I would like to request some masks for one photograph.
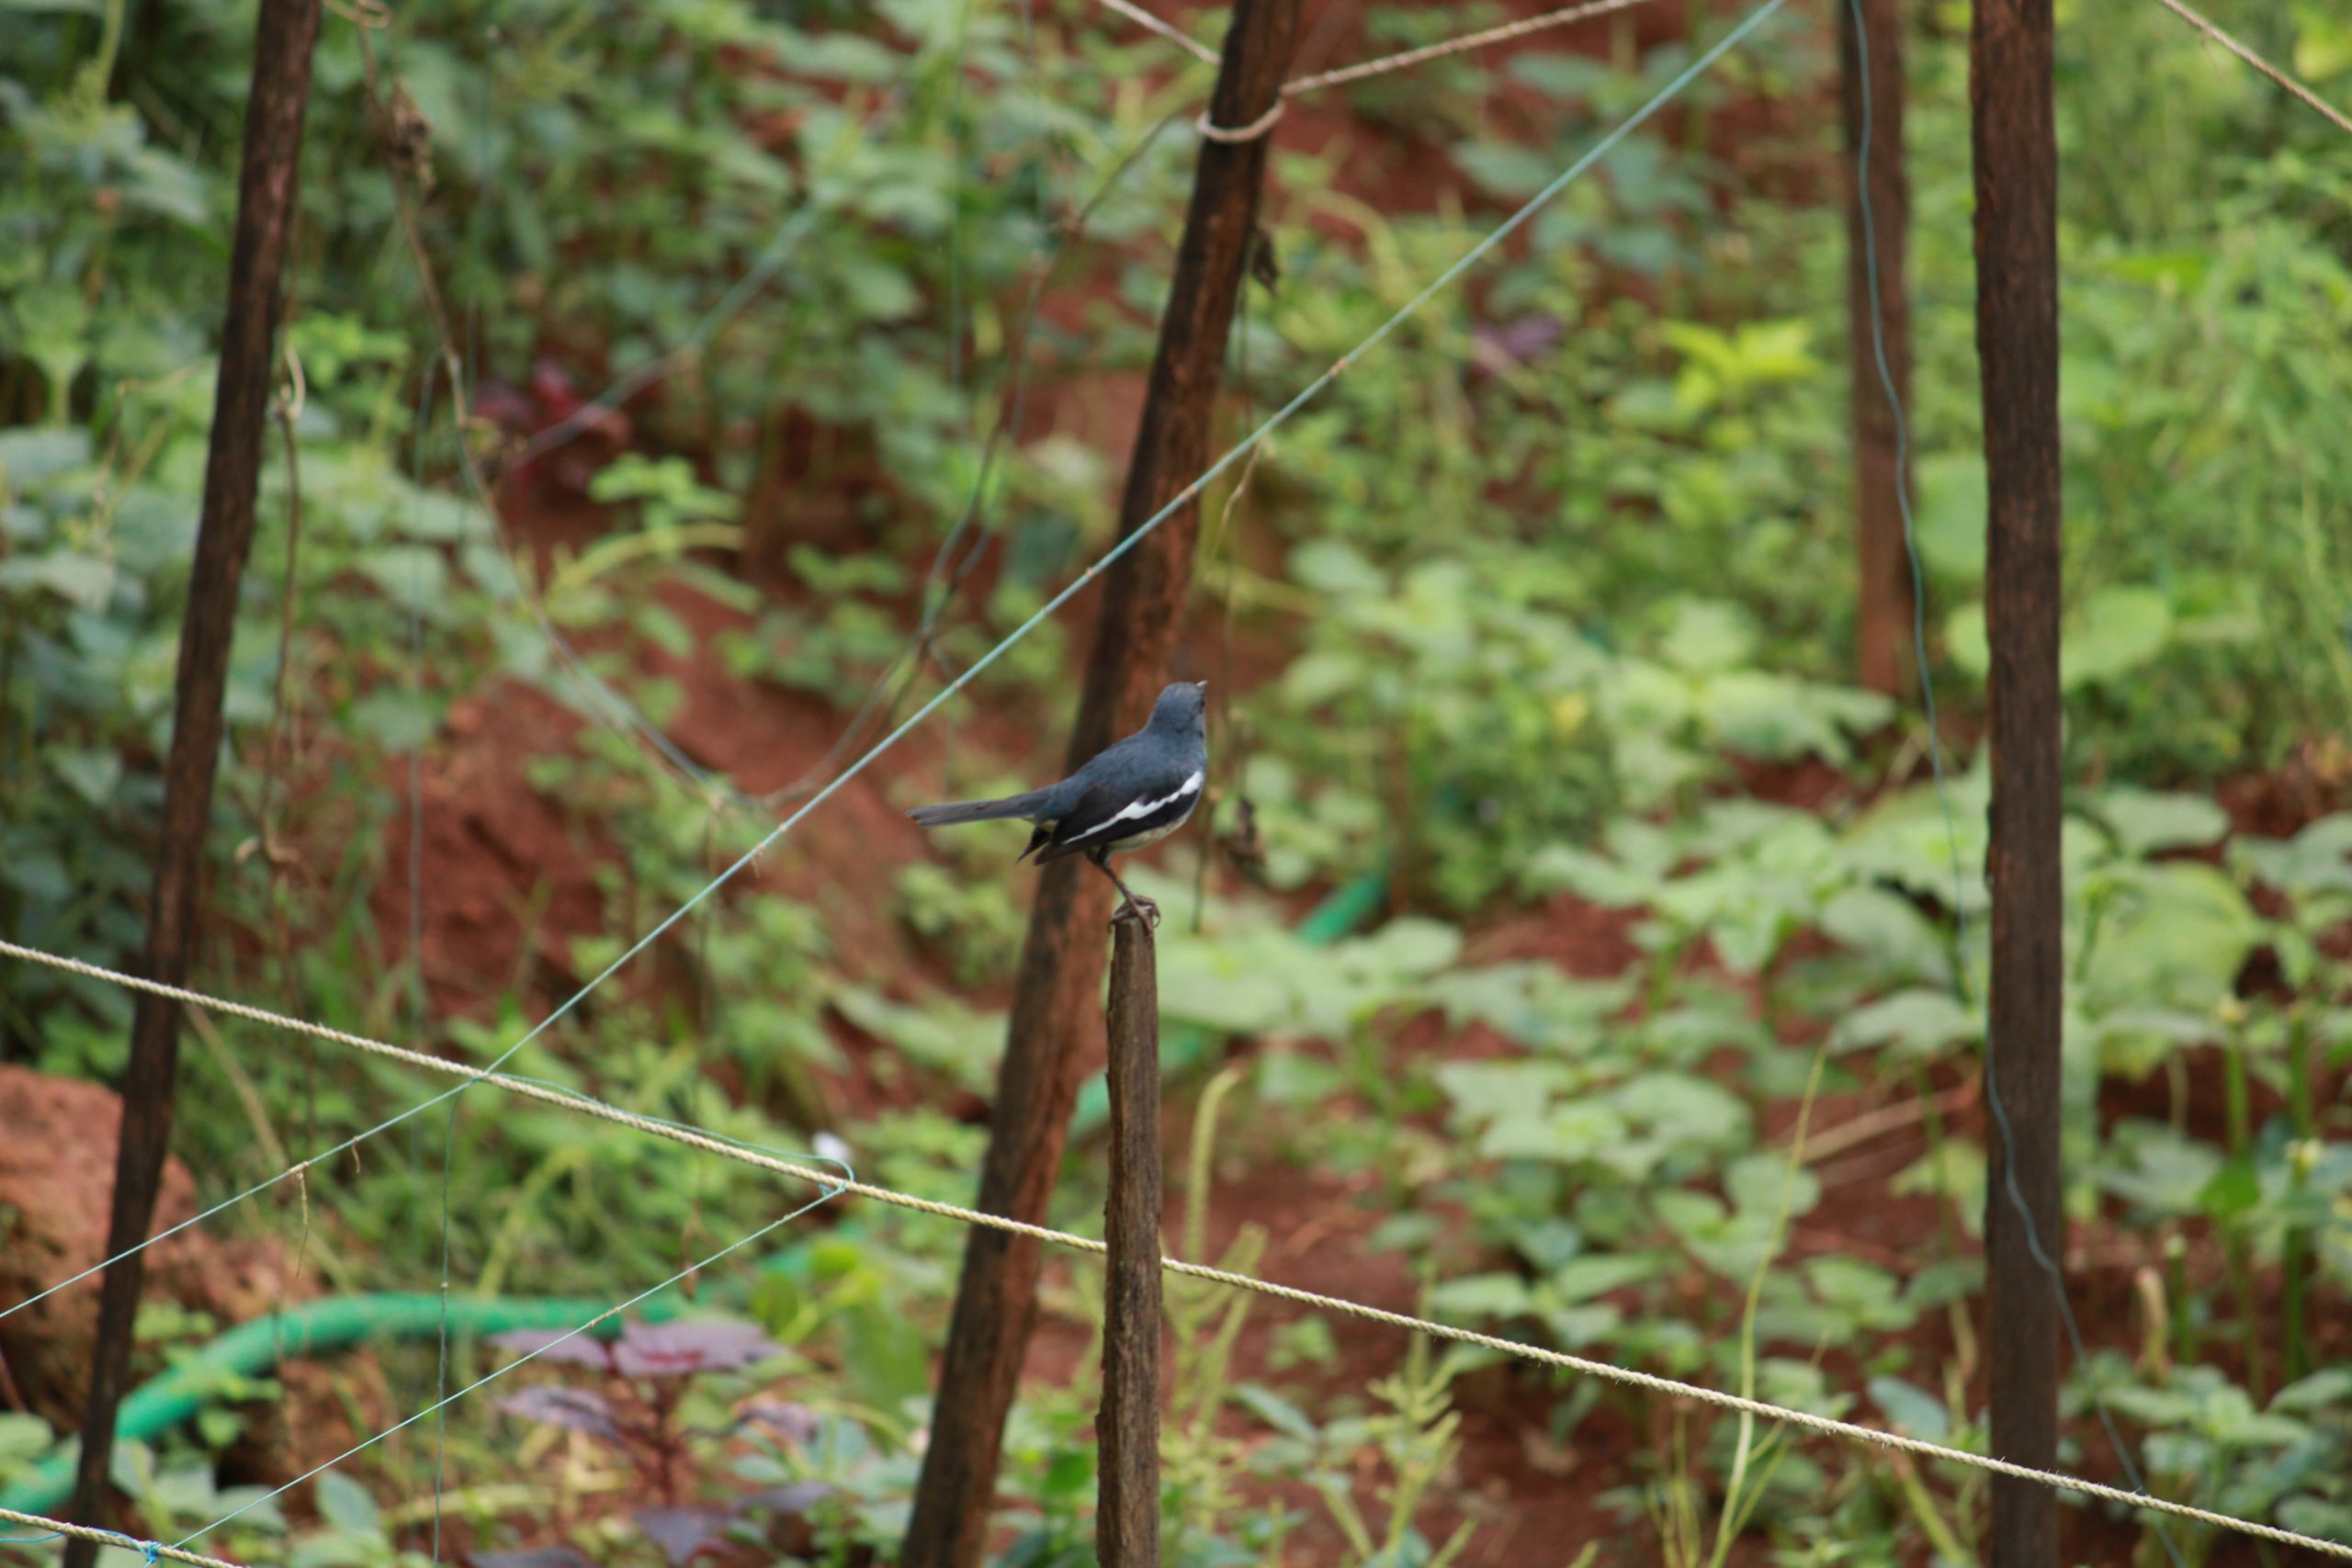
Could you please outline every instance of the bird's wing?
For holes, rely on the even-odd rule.
[[[1055,822],[1049,840],[1035,854],[1039,863],[1114,845],[1180,823],[1198,804],[1205,781],[1205,767],[1197,765],[1182,774],[1165,774],[1138,785],[1135,776],[1098,778]]]
[[[1126,774],[1131,771],[1130,758],[1138,749],[1139,734],[1125,737],[1112,743],[1091,759],[1067,779],[1062,787],[1074,789],[1076,795],[1081,796],[1107,779]]]

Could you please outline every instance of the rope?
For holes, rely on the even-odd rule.
[[[1434,299],[1532,220],[1535,214],[1688,87],[1788,2],[1765,0],[1533,196],[1472,245],[1357,344],[1005,636],[908,717],[678,907],[605,965],[598,973],[484,1066],[442,1094],[413,1105],[292,1169],[279,1173],[18,1304],[20,1308],[251,1198],[315,1164],[335,1156],[465,1091],[471,1084],[489,1076],[569,1014],[616,973],[716,894],[816,810],[1170,518],[1196,501],[1210,484],[1257,447]]]
[[[419,1069],[481,1081],[522,1097],[577,1111],[637,1131],[798,1179],[838,1184],[839,1177],[820,1176],[807,1167],[737,1145],[701,1131],[631,1112],[559,1086],[494,1071],[478,1074],[462,1063],[298,1018],[0,940],[0,954],[335,1044],[339,1044]],[[0,1320],[105,1268],[101,1263],[0,1313]],[[273,1180],[282,1180],[333,1158],[341,1147],[301,1162]]]
[[[578,682],[587,705],[606,727],[636,735],[679,780],[713,807],[760,813],[806,793],[806,780],[763,795],[747,795],[718,773],[705,768],[686,754],[625,694],[596,673],[548,615],[519,566],[513,571],[515,588],[565,670]],[[811,202],[782,221],[752,267],[728,290],[681,342],[620,378],[591,401],[528,437],[509,460],[526,461],[568,442],[701,347],[741,311],[781,268],[817,223],[817,208]],[[1456,39],[1294,81],[1280,89],[1283,97],[1417,64],[1641,4],[1645,0],[1597,0],[1591,3],[1470,34]],[[1180,45],[1204,62],[1218,63],[1218,53],[1128,0],[1102,0],[1113,9]],[[1281,119],[1281,99],[1264,117],[1238,130],[1215,126],[1204,111],[1194,123],[1204,139],[1232,144],[1260,140]],[[504,544],[503,519],[470,462],[462,464],[469,490]],[[888,682],[885,674],[842,739],[847,740]],[[972,504],[977,505],[989,463],[985,457]],[[904,99],[905,78],[893,88],[892,107]],[[927,626],[912,644],[919,650]]]
[[[497,1073],[494,1066],[514,1055],[915,726],[968,681],[1343,373],[1354,357],[1374,346],[1781,7],[1786,0],[1769,0],[1381,325],[1351,355],[1344,356],[843,774],[620,957],[554,1014],[480,1072],[432,1055],[1,941],[2,953],[296,1032],[464,1078],[458,1087],[371,1130],[379,1131],[487,1078],[504,1090],[564,1107],[825,1189],[828,1196],[847,1192],[901,1208],[1100,1256],[1104,1243],[835,1176],[673,1123],[658,1122],[560,1089]],[[2352,1547],[2223,1514],[1782,1406],[1182,1260],[1162,1258],[1165,1271],[1442,1339],[1854,1441],[1997,1473],[2120,1505],[2182,1517],[2351,1562]],[[220,1560],[11,1510],[0,1510],[0,1518],[166,1556],[204,1568],[231,1568]],[[239,1201],[356,1144],[356,1137],[230,1201]],[[107,1266],[103,1263],[7,1310],[16,1311]],[[150,1240],[148,1246],[230,1205],[224,1203]],[[445,1406],[445,1399],[410,1422]]]
[[[1285,98],[1419,65],[1430,61],[1475,51],[1593,17],[1632,8],[1648,0],[1590,0],[1584,4],[1522,19],[1420,48],[1293,80],[1280,88]]]
[[[46,1529],[51,1535],[74,1538],[138,1552],[150,1563],[161,1557],[198,1568],[245,1568],[245,1565],[117,1532],[6,1508],[0,1508],[0,1521]],[[0,1540],[0,1545],[27,1544],[19,1541]]]
[[[1645,4],[1648,0],[1588,0],[1580,4],[1421,47],[1288,81],[1280,87],[1281,97],[1286,98],[1419,65],[1433,60],[1465,53]],[[1220,64],[1220,54],[1127,0],[1100,0],[1102,5],[1173,41],[1204,63]],[[1277,116],[1270,116],[1239,131],[1209,127],[1203,117],[1203,133],[1216,141],[1250,141],[1265,132]]]
[[[1945,829],[1956,953],[1954,989],[1965,996],[1968,922],[1955,814],[1941,745],[1934,677],[1926,649],[1927,593],[1909,479],[1910,423],[1888,356],[1881,292],[1881,261],[1871,205],[1871,157],[1874,121],[1870,39],[1862,0],[1847,0],[1853,36],[1860,101],[1860,134],[1853,169],[1864,254],[1873,363],[1894,424],[1896,499],[1913,592],[1913,639],[1916,668],[1920,681],[1933,785]],[[1984,1099],[2001,1144],[2004,1191],[2023,1229],[2030,1255],[2047,1280],[2076,1365],[2087,1365],[2090,1356],[2059,1264],[2043,1244],[2035,1217],[2018,1185],[2016,1134],[2000,1090],[1995,1054],[1988,1043],[1984,1055]],[[2093,1407],[2127,1478],[2136,1492],[2146,1490],[2143,1473],[2098,1386],[2090,1385]],[[2180,1550],[2159,1521],[2155,1529],[2172,1568],[2187,1568]]]
[[[599,1312],[571,1328],[526,1351],[492,1371],[273,1489],[255,1497],[184,1537],[175,1546],[183,1548],[243,1515],[423,1420],[442,1413],[461,1398],[652,1297],[674,1286],[808,1213],[840,1195],[842,1177],[809,1173],[825,1190],[820,1196],[763,1224],[656,1284]],[[149,1542],[150,1562],[158,1548]]]
[[[2312,90],[2262,57],[2224,30],[2178,0],[2160,0],[2161,4],[2329,120],[2339,130],[2352,135],[2352,118],[2317,96]]]
[[[1246,126],[1236,128],[1220,127],[1212,122],[1208,111],[1204,110],[1194,119],[1195,130],[1205,139],[1224,144],[1239,144],[1255,141],[1266,135],[1282,118],[1286,108],[1286,99],[1279,96],[1266,111]]]
[[[1806,1428],[1822,1435],[1997,1473],[2122,1506],[2166,1514],[2352,1562],[2352,1546],[2059,1472],[2040,1470],[1875,1428],[1208,1266],[1163,1256],[1165,1272],[1480,1348],[1679,1399]],[[851,1195],[973,1227],[996,1230],[1093,1256],[1107,1254],[1103,1241],[902,1192],[819,1169],[682,1124],[649,1118],[555,1086],[494,1073],[482,1076],[495,1087],[826,1190],[829,1195]],[[442,1074],[470,1074],[463,1064],[0,940],[0,953],[338,1043]],[[0,1518],[47,1528],[52,1521],[0,1511]],[[210,1560],[183,1556],[182,1561],[208,1564]]]
[[[1129,0],[1101,0],[1107,7],[1175,43],[1203,62],[1214,65],[1221,63],[1219,53]]]

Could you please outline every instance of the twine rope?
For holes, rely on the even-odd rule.
[[[1195,130],[1205,139],[1224,144],[1239,144],[1255,141],[1266,135],[1283,117],[1287,106],[1287,99],[1278,96],[1267,110],[1247,125],[1236,129],[1214,125],[1207,109],[1195,118]]]
[[[2179,0],[2160,0],[2161,4],[2289,93],[2310,107],[2347,134],[2352,134],[2352,118],[2318,96],[2316,93]]]
[[[1796,1427],[1840,1440],[1972,1468],[2133,1508],[2147,1509],[2352,1562],[2352,1546],[2062,1472],[2041,1470],[1895,1433],[1224,1269],[1163,1256],[1164,1272],[1476,1348],[1678,1399]],[[478,1075],[501,1089],[574,1111],[825,1190],[1095,1256],[1107,1254],[1103,1241],[891,1190],[727,1141],[697,1129],[649,1118],[560,1088],[500,1073]],[[467,1066],[344,1031],[0,940],[1,954],[336,1043],[434,1072],[469,1077],[478,1076]],[[39,1517],[0,1510],[0,1518],[69,1534],[80,1529]],[[217,1560],[165,1549],[165,1554],[201,1568],[216,1568]],[[81,1531],[113,1545],[141,1544],[106,1531]]]
[[[1585,3],[1349,66],[1300,77],[1284,84],[1280,92],[1288,97],[1417,66],[1434,60],[1472,51],[1645,4],[1648,0],[1590,0]]]
[[[1282,85],[1280,96],[1287,98],[1413,67],[1436,60],[1476,51],[1645,4],[1649,0],[1586,0],[1579,4],[1343,67],[1295,78]],[[1177,44],[1200,62],[1213,65],[1222,63],[1219,53],[1129,0],[1101,0],[1102,5]],[[1238,130],[1202,129],[1215,141],[1246,141],[1263,134],[1273,121],[1269,118]]]

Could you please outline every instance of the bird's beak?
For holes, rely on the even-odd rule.
[[[1204,692],[1207,690],[1209,682],[1205,680],[1194,682],[1196,688]]]

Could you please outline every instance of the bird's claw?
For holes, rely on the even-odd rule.
[[[1160,921],[1159,908],[1155,901],[1136,895],[1128,894],[1114,916],[1114,923],[1125,919],[1141,919],[1148,930],[1156,931]]]

